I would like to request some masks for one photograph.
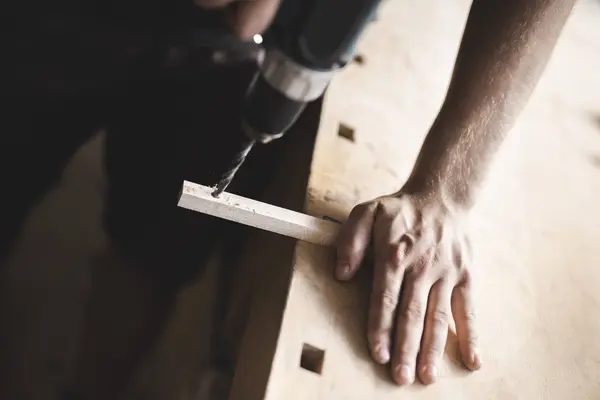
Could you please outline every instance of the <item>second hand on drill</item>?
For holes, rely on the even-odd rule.
[[[211,194],[213,197],[218,198],[222,192],[226,190],[226,189],[232,181],[236,173],[243,163],[251,150],[255,143],[254,139],[249,138],[244,142],[240,151],[235,155],[233,160],[229,168],[221,177],[217,184],[215,190]]]

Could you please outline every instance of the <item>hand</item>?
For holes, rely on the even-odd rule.
[[[382,364],[391,361],[392,377],[400,385],[413,383],[416,374],[424,384],[433,383],[437,378],[444,351],[451,315],[454,318],[462,360],[469,369],[478,370],[481,364],[476,348],[476,335],[474,323],[474,312],[471,293],[471,253],[465,225],[466,210],[449,208],[439,195],[422,192],[405,191],[358,205],[352,211],[340,234],[336,275],[341,280],[351,279],[357,272],[369,243],[373,241],[375,269],[369,314],[368,339],[373,359]]]
[[[234,32],[241,40],[250,40],[254,35],[263,33],[268,27],[272,21],[276,13],[279,6],[279,0],[196,0],[196,4],[202,7],[210,9],[218,8],[222,8],[231,4],[236,6],[232,8],[227,21]]]

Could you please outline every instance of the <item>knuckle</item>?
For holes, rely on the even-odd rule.
[[[444,308],[436,308],[431,314],[431,318],[432,322],[438,325],[445,325],[449,323],[450,319],[450,314],[448,310]]]
[[[350,218],[364,214],[366,211],[369,203],[360,203],[362,204],[355,205],[351,211],[349,216]]]
[[[433,242],[437,244],[441,243],[443,239],[445,239],[448,235],[448,229],[444,229],[444,225],[440,223],[435,223],[437,224],[433,224],[432,231],[432,238]]]
[[[419,257],[414,261],[410,267],[410,275],[416,280],[422,279],[433,267],[434,265],[433,261],[427,255]]]
[[[469,273],[469,267],[471,264],[471,258],[468,252],[467,252],[462,248],[458,245],[454,244],[451,250],[450,257],[451,261],[458,273],[463,276]]]
[[[385,197],[378,202],[377,207],[377,212],[383,217],[390,220],[390,222],[395,219],[398,214],[400,203],[397,202],[395,198]]]
[[[398,301],[398,295],[393,290],[387,289],[381,292],[378,296],[380,305],[383,310],[393,310],[397,307]]]
[[[362,203],[355,206],[351,213],[355,213],[361,215],[367,212],[373,212],[376,210],[378,203],[377,201],[370,201],[368,202]]]
[[[472,327],[475,324],[476,320],[476,316],[474,312],[475,311],[469,310],[467,312],[466,310],[464,317],[467,324]]]
[[[405,258],[407,245],[403,242],[391,245],[389,249],[388,259],[390,263],[392,268],[396,271],[400,269],[400,262]]]
[[[472,329],[468,329],[466,333],[467,334],[462,335],[459,339],[462,343],[461,342],[461,347],[469,348],[473,349],[478,347],[479,337],[476,332]]]
[[[478,335],[474,332],[472,332],[469,336],[467,340],[468,344],[471,348],[473,348],[477,347],[478,339]]]
[[[405,320],[409,322],[415,322],[423,320],[424,316],[424,311],[425,313],[424,306],[419,302],[415,301],[411,301],[408,305],[403,311],[402,315]]]
[[[472,271],[468,268],[464,268],[461,272],[461,279],[460,279],[464,288],[464,290],[470,290],[473,279],[473,275]]]

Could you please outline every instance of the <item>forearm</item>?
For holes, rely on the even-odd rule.
[[[528,100],[550,56],[575,0],[475,0],[472,5],[447,94],[439,114],[425,140],[409,181],[413,184],[440,188],[450,200],[470,204],[492,157]]]

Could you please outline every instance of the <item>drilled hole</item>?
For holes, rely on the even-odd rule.
[[[338,135],[352,142],[356,141],[355,140],[355,133],[354,129],[345,124],[341,123],[338,128]]]
[[[322,371],[324,360],[325,351],[317,348],[308,344],[304,343],[303,346],[300,362],[300,367],[304,369],[320,375]]]
[[[365,62],[365,59],[363,55],[359,54],[355,55],[353,60],[354,62],[355,63],[362,66]]]

